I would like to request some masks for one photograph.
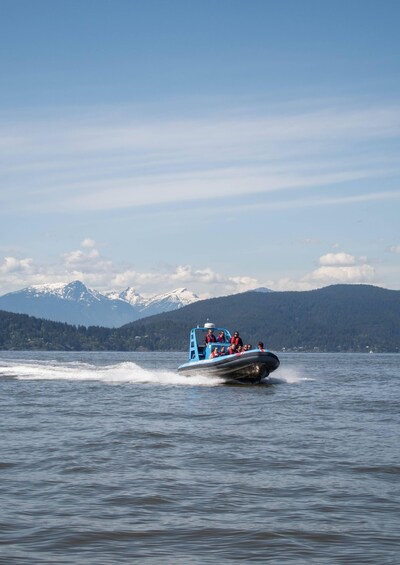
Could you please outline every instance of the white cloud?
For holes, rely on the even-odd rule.
[[[246,276],[229,276],[223,275],[214,271],[209,267],[202,269],[195,269],[188,265],[183,266],[178,266],[175,272],[172,276],[172,279],[177,281],[203,285],[204,288],[213,289],[218,292],[215,294],[227,294],[247,291],[258,286],[259,282],[255,278]]]
[[[355,257],[349,254],[345,253],[329,253],[324,255],[319,258],[319,264],[325,266],[337,266],[354,265],[356,261]]]
[[[32,272],[33,262],[31,258],[17,259],[18,258],[7,256],[9,257],[4,257],[3,261],[0,265],[0,273],[6,274],[15,273],[26,273],[28,274]]]
[[[288,290],[297,291],[302,291],[309,290],[334,284],[366,284],[377,283],[377,274],[374,267],[369,263],[367,258],[363,256],[357,257],[347,253],[341,252],[339,253],[328,253],[321,256],[317,261],[320,266],[309,273],[296,279],[292,279],[285,277],[269,282],[267,286],[277,291],[284,291]]]
[[[357,257],[344,252],[323,254],[318,260],[319,267],[295,280],[285,277],[275,280],[260,280],[252,276],[240,275],[227,275],[216,271],[208,266],[200,268],[189,264],[159,266],[147,271],[138,270],[133,267],[115,263],[103,257],[97,248],[85,245],[85,249],[77,249],[62,255],[58,264],[50,266],[37,264],[30,258],[18,259],[14,257],[5,257],[0,264],[0,294],[26,287],[32,284],[39,284],[71,281],[76,279],[81,280],[90,287],[101,291],[118,290],[131,286],[143,294],[149,296],[184,286],[195,292],[204,298],[233,294],[250,290],[261,286],[265,286],[277,291],[294,290],[308,290],[332,284],[373,283],[378,279],[375,270],[366,257]]]
[[[212,269],[208,267],[200,269],[189,265],[178,265],[176,266],[165,266],[156,272],[139,272],[130,269],[116,274],[113,280],[113,284],[118,287],[133,286],[145,293],[150,294],[168,290],[181,286],[187,286],[202,296],[217,296],[242,292],[252,289],[260,285],[256,278],[241,276],[227,276],[216,272]]]
[[[282,277],[275,281],[271,281],[264,285],[268,288],[270,288],[275,291],[304,291],[311,290],[316,287],[314,283],[314,285],[310,282],[303,280],[295,280],[288,277]]]
[[[105,265],[109,265],[109,262],[105,262],[100,259],[100,255],[98,250],[93,248],[88,251],[76,250],[63,254],[65,264],[68,269],[74,269],[79,268],[92,270],[98,268],[103,269]]]
[[[301,281],[312,284],[322,284],[320,285],[343,283],[369,283],[374,281],[376,277],[375,268],[369,264],[366,257],[361,257],[357,258],[350,254],[341,252],[339,253],[329,253],[320,257],[318,261],[321,266],[314,270],[309,274],[304,277]]]
[[[394,245],[392,246],[391,246],[389,250],[393,253],[398,254],[400,254],[400,245]]]
[[[41,284],[49,282],[63,282],[62,278],[60,279],[58,271],[51,268],[46,269],[41,266],[36,264],[32,258],[25,258],[21,259],[9,256],[4,258],[0,265],[0,294],[20,289],[33,284]]]
[[[236,275],[229,276],[216,272],[211,267],[197,268],[191,265],[164,265],[151,271],[142,271],[116,263],[102,256],[99,250],[94,247],[94,240],[87,238],[81,242],[81,248],[70,251],[61,255],[59,264],[50,266],[37,264],[31,258],[19,259],[12,257],[5,257],[0,266],[0,294],[23,288],[29,285],[80,280],[89,286],[101,291],[120,289],[130,286],[134,287],[145,295],[151,295],[171,290],[177,287],[186,286],[204,297],[217,296],[242,292],[261,285],[254,277]]]
[[[327,266],[321,267],[315,270],[305,279],[311,282],[319,282],[323,284],[348,283],[366,283],[374,281],[375,275],[375,270],[371,265],[365,264],[360,265],[346,266]]]
[[[92,248],[96,246],[96,242],[92,239],[90,238],[86,238],[81,242],[81,246],[85,248]]]

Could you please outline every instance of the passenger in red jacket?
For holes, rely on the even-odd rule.
[[[230,343],[236,345],[237,348],[239,346],[243,347],[243,342],[240,336],[239,337],[239,332],[235,331],[232,337],[231,338]]]
[[[206,333],[205,342],[207,344],[212,343],[216,343],[217,340],[213,332],[213,330],[211,327],[208,331],[207,335]]]
[[[219,356],[219,355],[217,347],[213,347],[211,354],[210,353],[210,358],[214,358]]]
[[[227,341],[226,338],[225,333],[222,331],[220,331],[218,335],[217,340],[220,343],[225,343]]]

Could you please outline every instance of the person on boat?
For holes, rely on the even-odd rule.
[[[231,343],[231,344],[228,349],[228,353],[229,355],[232,354],[236,354],[237,352],[237,348],[235,343]]]
[[[240,336],[239,337],[239,332],[235,331],[232,337],[231,338],[230,343],[236,345],[236,347],[241,346],[243,347],[243,342]]]
[[[220,331],[218,335],[217,340],[220,343],[225,343],[227,341],[226,338],[224,331]]]
[[[218,350],[217,347],[214,347],[212,350],[211,355],[210,353],[210,358],[212,359],[219,356]]]
[[[237,348],[237,353],[243,353],[245,351],[244,347],[243,347],[239,345]]]
[[[208,328],[208,333],[206,334],[205,341],[206,344],[212,343],[216,343],[217,340],[213,332],[213,330],[211,327],[209,330]]]
[[[263,342],[259,341],[257,345],[258,349],[263,352],[265,351]]]
[[[227,353],[224,346],[222,346],[219,351],[219,356],[223,356],[227,354]]]

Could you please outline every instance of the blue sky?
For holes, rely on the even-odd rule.
[[[305,290],[337,283],[369,283],[400,290],[400,97],[400,3],[396,1],[340,0],[331,1],[185,0],[68,0],[0,0],[0,32],[0,294],[34,284],[78,279],[99,290],[122,289],[130,285],[147,295],[185,286],[203,296],[216,296],[266,286],[276,290]]]

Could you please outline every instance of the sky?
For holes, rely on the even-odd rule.
[[[205,298],[265,287],[278,291],[315,289],[337,283],[370,284],[400,290],[400,33],[400,3],[396,0],[51,0],[0,0],[0,295],[31,285],[79,280],[99,291],[122,290],[129,286],[148,296],[184,287]]]

